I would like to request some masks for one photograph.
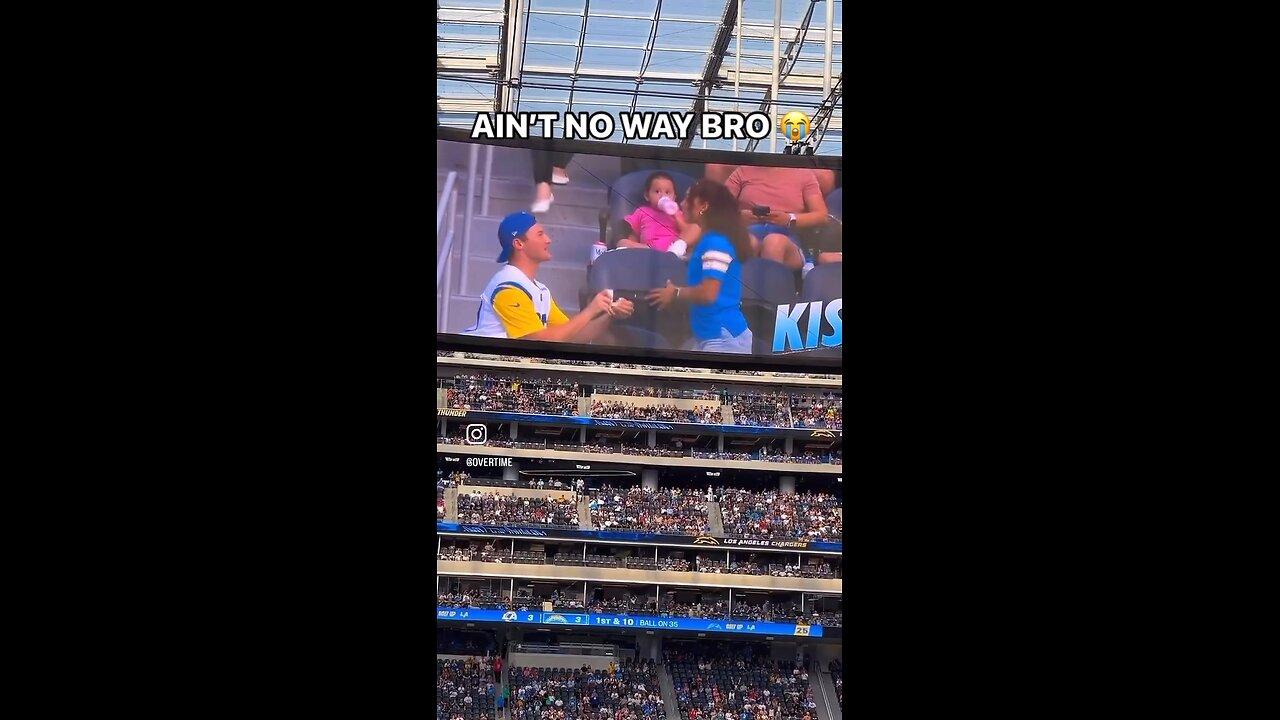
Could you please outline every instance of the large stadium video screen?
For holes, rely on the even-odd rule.
[[[558,148],[583,146],[544,141],[524,147],[439,139],[437,143],[437,333],[441,342],[467,337],[466,347],[495,352],[537,352],[538,343],[555,343],[607,356],[766,359],[784,364],[839,366],[843,335],[843,271],[842,178],[837,161],[751,153],[689,153],[698,157],[715,156],[727,162],[674,161],[669,150],[645,160],[633,145],[616,155],[605,154],[622,146],[591,142],[593,154],[562,152]]]

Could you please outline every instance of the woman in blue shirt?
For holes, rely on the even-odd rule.
[[[669,282],[665,288],[651,290],[647,296],[651,305],[661,310],[674,302],[688,302],[693,335],[692,350],[727,353],[752,353],[752,335],[741,309],[741,268],[751,251],[750,237],[741,219],[737,201],[721,183],[703,178],[689,189],[682,207],[686,220],[696,223],[702,229],[699,237],[690,243],[687,286],[676,286]]]

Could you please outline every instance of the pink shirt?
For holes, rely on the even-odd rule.
[[[679,233],[675,217],[648,206],[641,206],[625,219],[636,232],[641,241],[651,248],[665,253],[675,241],[679,239]]]
[[[768,206],[772,212],[792,212],[799,213],[811,209],[806,206],[805,198],[815,195],[822,196],[815,172],[806,168],[795,168],[739,166],[723,184],[739,200],[740,209],[748,210],[756,206]]]

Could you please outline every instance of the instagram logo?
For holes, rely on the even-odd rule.
[[[465,437],[464,442],[468,445],[484,445],[487,441],[487,426],[480,424],[468,424],[465,429]]]

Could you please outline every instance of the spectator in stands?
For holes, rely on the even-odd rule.
[[[821,493],[784,494],[774,490],[759,493],[725,489],[721,495],[721,506],[725,532],[741,536],[784,539],[839,540],[842,533],[839,500],[833,496]]]
[[[629,317],[633,310],[631,302],[624,298],[615,301],[604,290],[597,294],[578,315],[571,319],[563,313],[555,303],[549,288],[536,280],[540,265],[552,259],[550,236],[532,215],[521,211],[507,216],[499,225],[498,238],[502,249],[497,261],[506,264],[490,280],[481,295],[481,303],[476,324],[463,332],[473,336],[586,343],[600,336],[613,320]]]
[[[626,363],[605,363],[597,361],[589,361],[537,358],[521,358],[479,353],[460,353],[445,351],[437,351],[437,357],[442,358],[458,357],[503,362],[553,364],[599,368],[653,370],[700,374],[715,374],[737,376],[749,376],[776,375],[780,377],[799,377],[836,380],[839,375],[816,373],[799,372],[793,373],[762,373],[757,371],[693,368],[674,366],[662,366]]]
[[[781,392],[772,392],[768,393],[754,393],[750,395],[728,395],[734,414],[734,424],[759,427],[792,427],[789,412],[790,398],[788,394]]]
[[[492,659],[474,657],[463,660],[453,659],[437,659],[437,717],[467,720],[486,720],[492,716],[495,689],[491,677]]]
[[[621,450],[622,454],[658,457],[684,457],[685,455],[683,451],[679,449],[672,449],[657,447],[645,447],[626,445],[622,445]]]
[[[535,198],[531,208],[534,213],[546,213],[554,201],[554,197],[551,185],[566,185],[570,182],[566,169],[573,157],[573,153],[561,153],[537,150],[532,150],[531,155],[535,188]]]
[[[592,525],[601,530],[617,530],[624,529],[648,533],[697,535],[708,531],[707,503],[698,493],[682,491],[678,489],[652,491],[641,488],[633,488],[625,492],[607,490],[593,496],[590,504]]]
[[[794,426],[801,428],[823,428],[836,430],[841,429],[842,421],[842,403],[841,399],[828,395],[819,396],[810,394],[804,395],[794,395],[790,398],[791,404],[791,413],[794,420]]]
[[[680,408],[673,405],[642,405],[617,402],[603,402],[599,400],[592,400],[591,417],[659,421],[700,424],[718,424],[722,422],[722,415],[719,407],[707,405],[698,405],[691,409]]]
[[[578,384],[549,379],[537,379],[493,376],[456,375],[453,380],[453,387],[446,387],[446,402],[448,407],[467,410],[498,411],[574,416],[578,415],[578,399],[582,393]]]
[[[793,270],[800,270],[806,263],[805,248],[801,247],[798,231],[821,227],[829,221],[825,199],[813,170],[805,168],[739,166],[725,182],[725,186],[737,202],[742,222],[748,224],[752,245],[760,257],[778,262]],[[768,208],[768,214],[758,215],[757,208]]]
[[[691,457],[702,459],[730,460],[747,461],[754,459],[750,453],[740,453],[713,451],[703,451],[695,450],[691,452]]]
[[[683,258],[691,232],[696,231],[697,226],[686,222],[679,208],[679,198],[674,180],[667,172],[655,171],[646,180],[644,198],[647,204],[639,207],[630,215],[625,218],[626,224],[624,231],[629,229],[631,233],[621,236],[617,247],[649,248],[662,252],[670,251]]]
[[[737,217],[735,200],[723,184],[704,179],[694,184],[685,198],[683,212],[700,227],[700,235],[690,245],[687,285],[681,288],[668,281],[667,287],[651,290],[647,297],[651,305],[661,310],[676,302],[688,303],[693,337],[691,350],[730,353],[752,353],[752,336],[741,308],[741,264],[754,254],[747,231]]]
[[[678,703],[683,720],[714,720],[719,717],[725,720],[803,720],[810,717],[815,705],[806,673],[789,661],[773,661],[766,645],[734,643],[719,645],[678,646],[666,654]]]
[[[626,659],[605,669],[593,669],[584,665],[581,669],[512,667],[509,672],[515,696],[511,720],[579,720],[588,717],[604,720],[641,720],[647,718],[658,720],[663,716],[661,694],[655,666],[651,660],[638,662]]]
[[[501,496],[495,493],[485,493],[477,490],[472,493],[458,496],[458,522],[521,525],[554,525],[577,527],[579,523],[576,504],[568,499]]]
[[[714,386],[706,389],[688,388],[662,388],[651,385],[641,386],[596,385],[594,389],[594,395],[620,395],[657,398],[678,398],[691,399],[718,400],[720,395]]]

